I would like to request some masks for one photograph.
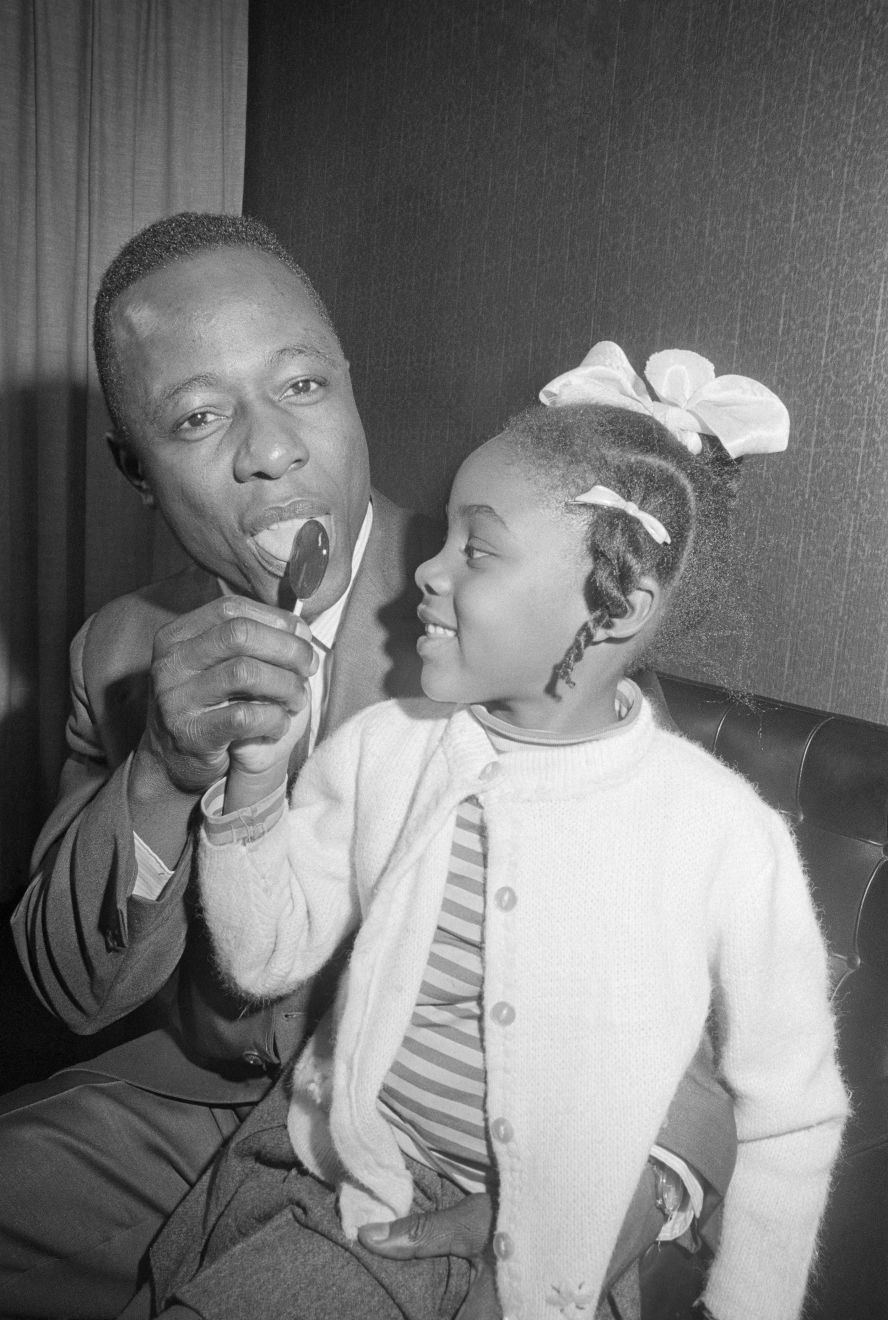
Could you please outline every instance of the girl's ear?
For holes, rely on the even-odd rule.
[[[641,578],[636,588],[625,597],[630,607],[628,613],[621,618],[612,620],[609,627],[601,635],[601,640],[612,639],[628,640],[648,630],[658,616],[664,599],[663,589],[654,578],[646,575]]]
[[[149,508],[156,508],[156,502],[143,471],[140,461],[124,438],[112,431],[107,433],[105,438],[117,468],[139,494],[144,505]]]

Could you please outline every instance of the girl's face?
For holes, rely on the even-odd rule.
[[[552,691],[553,673],[588,614],[582,591],[589,564],[582,546],[583,520],[560,516],[546,508],[531,476],[516,462],[507,436],[498,436],[470,455],[457,474],[449,500],[447,540],[439,554],[419,567],[415,577],[424,597],[418,612],[426,633],[418,642],[424,692],[437,701],[484,704],[518,726],[537,729],[575,728],[574,689]],[[574,671],[576,681],[592,677],[589,651]],[[613,720],[613,684],[602,705]]]

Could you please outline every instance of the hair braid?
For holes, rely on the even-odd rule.
[[[741,468],[716,445],[705,443],[703,453],[693,457],[670,432],[648,414],[602,405],[533,406],[511,420],[506,429],[521,461],[533,472],[545,503],[569,516],[585,519],[588,529],[584,542],[591,562],[584,588],[588,616],[553,675],[572,686],[571,673],[590,644],[630,609],[629,597],[645,576],[651,577],[668,592],[656,638],[671,643],[698,625],[721,596],[732,595],[728,587],[734,568],[730,514]],[[670,541],[661,545],[653,540],[639,521],[620,509],[574,503],[577,495],[596,484],[606,485],[660,520],[670,533]]]

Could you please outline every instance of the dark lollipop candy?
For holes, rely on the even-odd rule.
[[[325,526],[316,519],[308,519],[299,530],[294,539],[288,566],[288,580],[296,600],[295,613],[301,612],[301,602],[311,596],[321,585],[329,559],[329,538]]]

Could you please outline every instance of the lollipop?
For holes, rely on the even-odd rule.
[[[306,521],[295,536],[288,565],[288,581],[295,598],[294,614],[301,614],[303,602],[317,590],[323,579],[329,559],[329,538],[326,529],[320,521],[313,518]]]

